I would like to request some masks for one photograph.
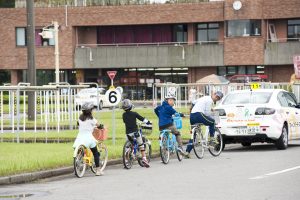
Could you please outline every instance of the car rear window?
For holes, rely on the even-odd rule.
[[[271,97],[272,93],[273,92],[251,92],[247,93],[237,93],[229,94],[225,99],[223,102],[223,105],[236,104],[261,104],[268,103]]]

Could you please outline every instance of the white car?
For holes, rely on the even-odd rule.
[[[83,89],[78,92],[75,96],[75,105],[78,106],[83,106],[81,105],[85,102],[93,102],[93,103],[96,108],[99,104],[99,107],[100,111],[103,107],[108,107],[108,104],[104,94],[105,94],[105,89],[103,88],[98,88],[98,94],[97,92],[97,88],[86,88],[88,89]]]
[[[219,113],[220,122],[217,126],[219,128],[224,140],[224,143],[240,143],[244,146],[249,146],[255,142],[263,142],[274,143],[278,149],[286,149],[288,146],[288,140],[300,138],[300,106],[297,102],[296,98],[294,94],[280,89],[259,89],[257,90],[238,90],[230,93],[224,97],[222,102],[215,108]]]

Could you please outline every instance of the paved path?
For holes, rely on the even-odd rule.
[[[35,194],[25,199],[36,199],[59,200],[64,199],[73,200],[94,199],[143,200],[147,199],[156,200],[164,199],[181,200],[189,199],[206,200],[214,199],[237,200],[253,199],[256,200],[276,199],[281,200],[283,199],[300,200],[300,141],[294,141],[287,150],[281,151],[277,150],[272,144],[256,145],[249,148],[243,147],[239,145],[230,145],[217,159],[206,152],[204,159],[200,160],[194,158],[180,162],[174,157],[167,166],[162,164],[159,159],[151,162],[151,168],[147,169],[139,167],[137,163],[131,170],[124,170],[121,165],[110,167],[105,171],[105,175],[101,177],[96,177],[90,172],[80,179],[76,178],[73,174],[55,178],[40,181],[35,183],[9,186],[0,188],[0,196],[15,194]]]

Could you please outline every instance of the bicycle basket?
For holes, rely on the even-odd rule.
[[[181,129],[182,127],[182,117],[181,119],[180,115],[175,115],[173,118],[174,125],[177,129]]]
[[[142,134],[145,135],[151,135],[152,131],[152,127],[153,129],[152,124],[141,124]]]
[[[96,140],[103,141],[108,139],[108,129],[106,128],[101,129],[95,128],[94,129],[92,134]]]

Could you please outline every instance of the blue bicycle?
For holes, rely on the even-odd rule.
[[[164,164],[166,164],[168,163],[170,158],[170,154],[174,154],[176,152],[177,157],[179,161],[182,161],[183,157],[183,156],[179,150],[178,149],[178,144],[176,140],[176,136],[172,134],[170,130],[166,129],[165,129],[160,132],[160,153],[161,159]],[[178,130],[182,128],[182,120],[178,113],[177,112],[173,118],[174,124]]]
[[[130,169],[132,166],[135,160],[137,160],[140,166],[144,168],[144,165],[142,161],[142,155],[139,148],[136,137],[135,138],[134,134],[128,136],[130,139],[125,142],[123,149],[123,164],[126,169]],[[152,152],[151,141],[146,138],[146,135],[150,135],[152,132],[152,123],[151,125],[143,124],[139,123],[138,126],[139,131],[141,134],[144,144],[145,154],[148,161],[149,163],[150,161]]]

